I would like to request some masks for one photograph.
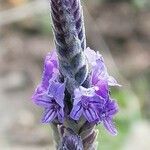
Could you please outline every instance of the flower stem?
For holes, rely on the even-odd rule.
[[[89,73],[88,65],[86,55],[85,57],[84,51],[86,47],[86,40],[84,24],[83,17],[83,11],[82,9],[80,0],[50,0],[51,8],[51,14],[53,25],[53,30],[55,41],[56,48],[59,61],[59,70],[64,78],[67,79],[67,83],[66,87],[68,92],[72,96],[75,88],[80,86],[81,85],[87,86],[89,83],[88,75]],[[77,122],[71,120],[68,116],[64,119],[66,119],[65,123],[63,124],[66,128],[70,128],[72,130],[78,135],[81,137],[83,146],[85,150],[92,150],[96,149],[94,145],[97,133],[95,130],[95,126],[89,123],[88,123],[82,119]],[[58,129],[55,128],[54,133],[58,134]],[[70,101],[72,106],[72,100],[70,99],[66,101]],[[71,106],[66,106],[69,107],[73,107]],[[77,150],[79,149],[75,149],[73,150]]]

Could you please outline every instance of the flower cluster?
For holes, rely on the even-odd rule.
[[[102,56],[97,52],[97,53],[89,48],[85,49],[85,54],[91,68],[91,88],[86,88],[82,86],[75,89],[73,95],[72,93],[73,99],[72,109],[69,116],[73,120],[77,121],[81,118],[83,118],[89,122],[96,124],[103,123],[105,127],[111,134],[116,135],[117,132],[113,123],[113,118],[115,114],[116,114],[118,110],[118,106],[116,102],[110,98],[109,90],[109,86],[120,86],[114,78],[108,74],[107,69],[104,63]],[[60,123],[64,123],[65,115],[64,109],[65,103],[64,99],[65,95],[65,82],[60,82],[59,77],[60,73],[59,72],[58,65],[57,56],[55,52],[51,53],[48,53],[45,60],[42,80],[35,91],[32,98],[36,104],[44,108],[45,110],[44,116],[42,120],[44,123],[48,123],[56,121]]]
[[[59,82],[59,77],[58,64],[56,52],[51,52],[53,53],[48,53],[45,59],[44,68],[42,79],[41,83],[38,85],[32,97],[33,101],[38,105],[44,108],[45,110],[45,112],[42,121],[44,123],[49,123],[57,119],[60,123],[63,123],[64,119],[64,99],[65,83],[63,83]]]
[[[72,119],[76,120],[80,120],[79,119],[82,114],[87,120],[87,121],[95,123],[103,123],[105,127],[112,135],[116,135],[118,133],[117,132],[113,123],[113,116],[117,113],[118,109],[118,106],[116,102],[110,98],[109,91],[109,86],[120,86],[114,78],[108,74],[106,66],[105,66],[103,58],[98,52],[96,53],[92,50],[88,47],[85,52],[85,53],[90,64],[92,69],[91,82],[91,88],[85,88],[81,86],[77,89],[75,90],[74,95],[74,101],[73,108],[70,115]]]

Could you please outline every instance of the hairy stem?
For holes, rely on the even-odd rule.
[[[86,47],[86,42],[84,25],[83,16],[83,11],[81,5],[80,0],[50,0],[51,8],[51,14],[53,25],[53,30],[55,39],[55,43],[58,56],[59,60],[59,70],[64,78],[67,79],[67,90],[71,96],[72,95],[75,88],[81,85],[87,86],[89,84],[88,75],[89,73],[87,60],[85,56],[84,51]],[[82,118],[80,121],[76,122],[68,118],[68,115],[64,124],[65,128],[70,128],[74,132],[81,137],[83,146],[85,150],[93,150],[95,149],[95,145],[94,145],[97,133],[94,128],[95,126],[88,123]],[[69,100],[71,104],[72,105],[72,101],[70,98]],[[54,132],[58,133],[59,132],[54,130]],[[72,106],[67,106],[68,107],[72,107]],[[68,99],[67,99],[66,103],[67,103]],[[69,108],[66,109],[69,110]],[[77,150],[79,149],[74,149]]]
[[[80,2],[79,0],[51,0],[51,13],[53,24],[53,28],[55,39],[56,48],[58,53],[59,61],[60,71],[64,77],[71,78],[68,80],[75,79],[76,82],[81,85],[86,79],[88,74],[88,68],[85,56],[83,52],[86,46],[86,40],[85,36],[84,27],[83,16],[81,7]],[[69,89],[71,88],[70,86]]]

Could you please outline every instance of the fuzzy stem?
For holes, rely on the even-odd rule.
[[[53,30],[55,39],[55,43],[58,56],[59,60],[59,70],[64,78],[67,79],[67,89],[71,96],[72,95],[75,88],[79,86],[84,84],[88,85],[89,84],[88,75],[89,73],[87,60],[85,56],[84,51],[86,47],[86,42],[84,25],[83,16],[83,11],[81,5],[80,0],[50,0],[51,8],[51,14],[53,25]],[[76,122],[66,117],[66,121],[64,124],[64,126],[71,129],[72,130],[82,138],[82,143],[84,147],[85,150],[93,150],[95,149],[94,142],[95,144],[96,134],[97,134],[94,128],[95,126],[90,124],[86,122],[82,119],[80,121]],[[57,133],[59,132],[55,131],[53,131]],[[72,99],[71,102],[72,104]]]
[[[55,42],[58,55],[59,59],[59,65],[60,69],[59,69],[63,76],[71,79],[75,79],[76,82],[81,85],[86,79],[88,74],[88,69],[86,59],[83,52],[86,46],[86,41],[84,29],[84,25],[82,11],[81,7],[80,2],[79,0],[51,0],[51,13],[53,24],[53,29],[55,38]],[[68,89],[72,88],[74,87],[70,87]]]

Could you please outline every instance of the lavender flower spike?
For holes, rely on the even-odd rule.
[[[80,0],[50,0],[51,10],[51,14],[53,25],[53,30],[56,48],[56,52],[50,53],[46,56],[42,78],[41,82],[36,89],[34,93],[32,98],[35,104],[45,109],[44,115],[42,121],[44,123],[50,123],[53,130],[57,150],[96,150],[96,143],[97,132],[95,126],[102,123],[107,130],[113,135],[117,135],[117,131],[113,123],[113,119],[118,110],[118,106],[116,102],[110,98],[109,86],[119,86],[116,80],[108,74],[103,58],[100,54],[95,52],[89,48],[86,48],[86,40],[83,17],[83,13],[81,5]]]

